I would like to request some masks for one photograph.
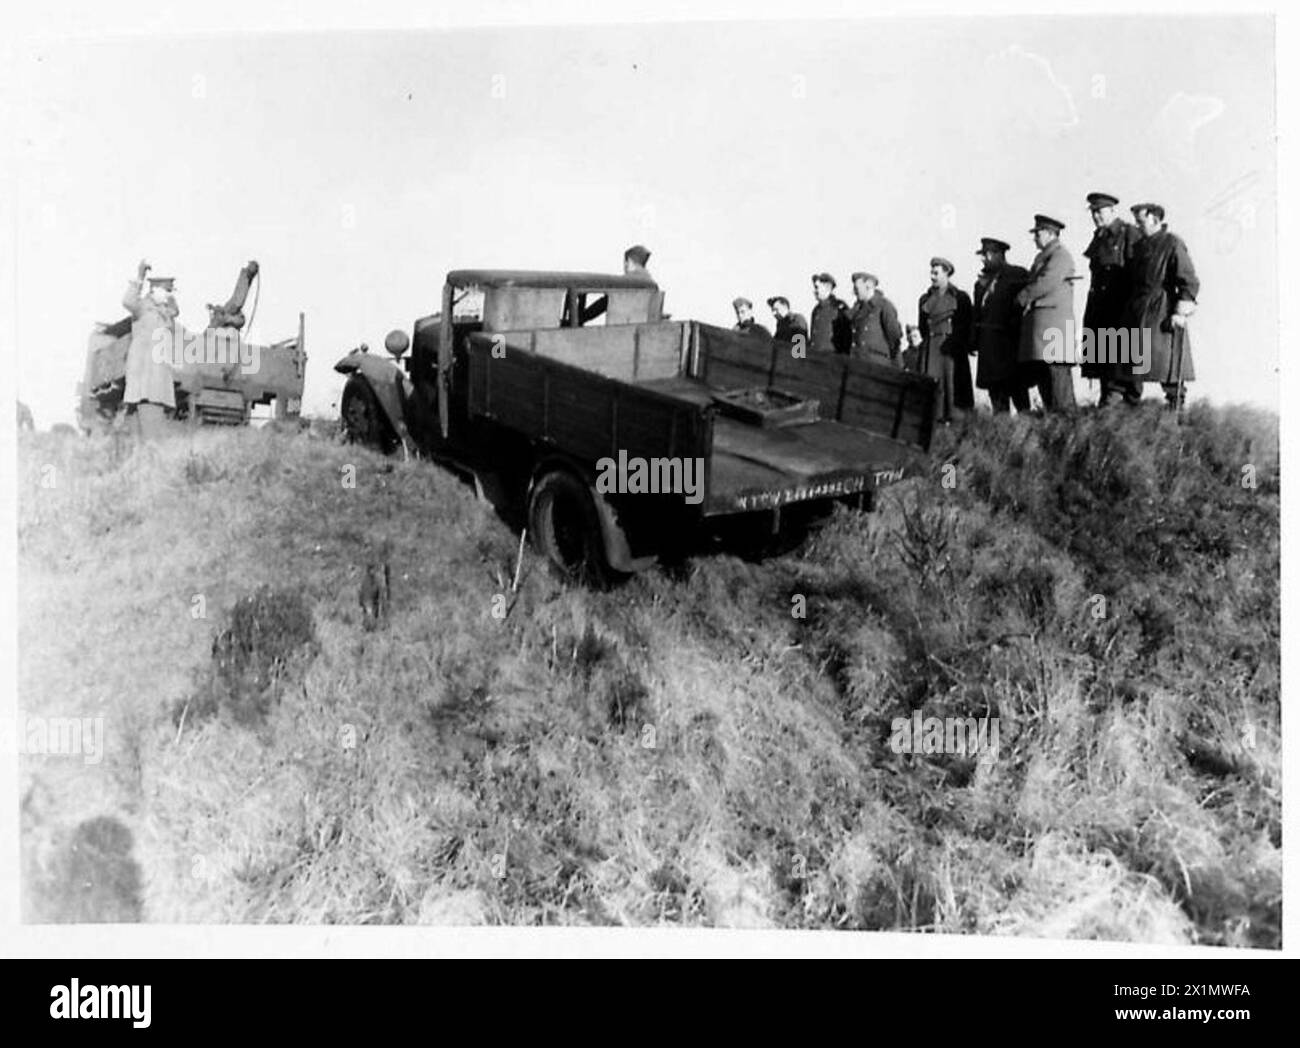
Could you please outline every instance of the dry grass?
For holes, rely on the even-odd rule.
[[[1181,428],[1154,411],[1060,420],[983,419],[936,447],[934,475],[897,486],[874,515],[838,514],[801,552],[757,566],[723,555],[640,577],[612,594],[562,588],[529,556],[515,609],[503,620],[492,613],[513,572],[516,540],[455,478],[421,463],[396,463],[327,441],[270,432],[203,432],[137,451],[43,435],[24,439],[20,538],[21,706],[31,714],[106,716],[110,748],[99,767],[34,756],[24,761],[28,916],[48,918],[78,825],[109,813],[131,829],[144,918],[152,921],[665,924],[916,930],[1274,946],[1280,945],[1279,549],[1276,420],[1198,408]],[[310,616],[310,644],[290,600],[274,620],[301,643],[273,659],[252,718],[226,703],[179,723],[174,712],[212,688],[214,641],[238,631],[258,593],[295,594]],[[916,707],[936,716],[999,716],[1002,752],[994,764],[892,753],[888,724]],[[380,548],[392,567],[391,609],[380,629],[366,630],[357,587]],[[1256,465],[1257,487],[1240,486],[1245,464]],[[791,616],[794,595],[806,597],[807,618]]]

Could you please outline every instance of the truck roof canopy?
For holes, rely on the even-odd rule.
[[[477,286],[488,288],[518,287],[529,288],[596,290],[658,287],[655,282],[644,277],[584,272],[489,269],[460,269],[447,273],[447,283],[457,287]]]

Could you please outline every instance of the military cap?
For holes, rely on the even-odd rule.
[[[645,246],[638,244],[628,248],[624,253],[624,259],[630,259],[640,265],[645,265],[651,253]]]
[[[1040,229],[1045,229],[1050,230],[1059,234],[1065,228],[1065,224],[1056,219],[1037,213],[1034,217],[1034,224],[1029,231],[1034,232]]]
[[[753,306],[752,302],[746,298],[742,297],[736,297],[732,303],[733,309],[738,309],[743,306],[752,310]]]
[[[836,285],[836,282],[834,278],[831,274],[824,272],[813,274],[812,278],[812,282],[829,283],[833,289]]]
[[[1112,194],[1100,192],[1094,192],[1088,194],[1086,198],[1090,208],[1095,210],[1105,207],[1114,207],[1119,203],[1119,199]]]
[[[1142,212],[1148,212],[1155,216],[1159,221],[1163,221],[1165,217],[1165,211],[1162,206],[1154,203],[1142,203],[1133,205],[1130,209],[1135,216]]]
[[[874,274],[864,271],[857,271],[852,274],[852,279],[855,283],[860,280],[873,283],[878,286],[880,281]]]
[[[931,268],[938,266],[943,267],[951,277],[955,272],[955,267],[952,262],[945,258],[939,256],[931,257],[929,264]]]
[[[776,303],[780,302],[789,307],[790,303],[788,297],[777,295],[779,296],[774,296],[767,299],[767,304],[769,308],[774,307]]]
[[[160,277],[151,277],[146,278],[150,285],[165,285],[170,291],[174,286],[175,278],[170,276]]]
[[[981,246],[976,253],[977,255],[986,253],[987,251],[994,250],[1006,253],[1010,251],[1010,244],[997,238],[989,237],[982,237],[980,241]]]

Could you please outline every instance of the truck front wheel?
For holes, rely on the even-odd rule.
[[[367,381],[354,375],[346,383],[341,400],[341,412],[343,428],[349,442],[360,444],[385,454],[393,452],[401,444],[385,416],[376,396]]]
[[[534,485],[529,502],[529,528],[535,548],[548,559],[554,568],[565,580],[605,588],[627,577],[611,567],[606,556],[599,519],[587,486],[571,473],[561,470],[545,473]]]

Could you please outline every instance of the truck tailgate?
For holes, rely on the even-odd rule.
[[[724,417],[715,417],[708,492],[704,511],[706,516],[769,509],[799,501],[842,496],[875,489],[908,475],[926,457],[919,449],[886,437],[878,436],[829,420],[800,425],[771,428],[757,427]]]

